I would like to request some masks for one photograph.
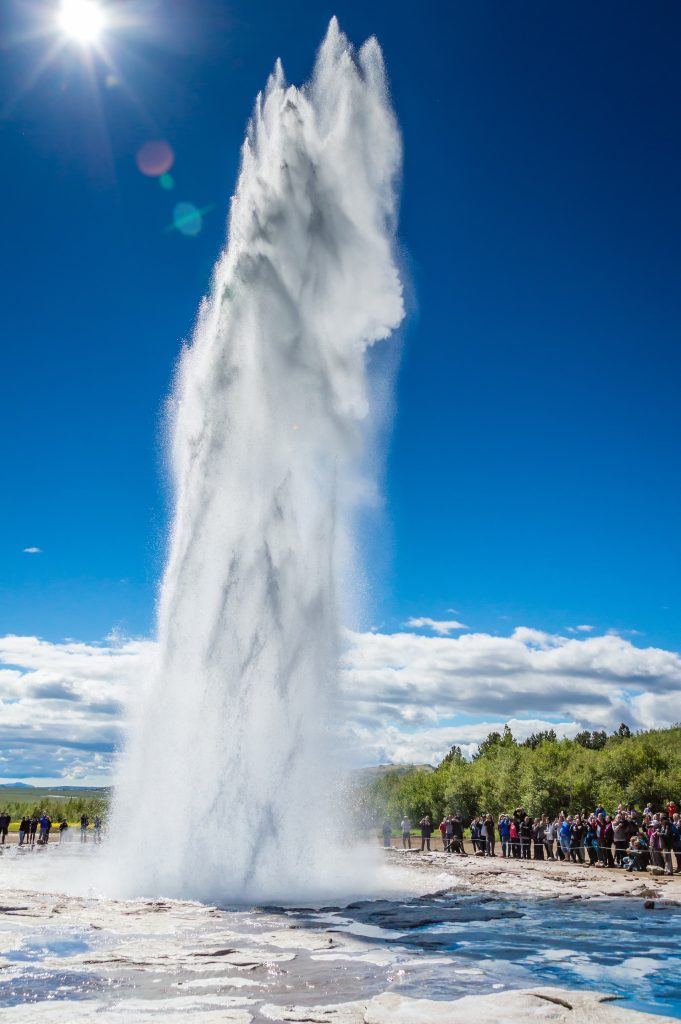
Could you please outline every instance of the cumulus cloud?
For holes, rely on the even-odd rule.
[[[486,734],[491,715],[496,722],[527,721],[529,732],[551,727],[566,734],[584,728],[613,730],[623,719],[636,729],[663,726],[677,719],[681,686],[681,658],[678,653],[657,648],[639,648],[620,636],[607,635],[576,639],[519,626],[508,638],[472,633],[457,638],[419,636],[412,633],[388,634],[351,634],[343,660],[343,692],[348,708],[348,729],[357,746],[368,745],[389,760],[406,747],[432,752],[431,760],[443,755],[452,744],[477,744]],[[443,745],[432,744],[440,735]]]
[[[145,640],[128,640],[120,643],[92,644],[73,642],[51,643],[32,636],[11,636],[0,637],[0,778],[44,777],[69,779],[101,776],[104,782],[108,781],[116,748],[120,745],[123,728],[123,704],[152,664],[155,644]]]
[[[42,553],[42,549],[38,547],[27,547],[23,549],[23,553],[31,554],[35,554]]]
[[[677,652],[651,647],[638,647],[621,635],[565,636],[520,626],[508,637],[469,632],[457,637],[412,633],[348,632],[341,664],[341,722],[355,764],[390,762],[438,762],[454,743],[470,755],[489,731],[500,731],[507,721],[518,738],[552,727],[560,735],[571,735],[584,728],[614,730],[622,720],[635,729],[663,726],[678,720],[681,703],[681,657]],[[153,641],[124,639],[117,634],[101,644],[51,643],[32,637],[0,637],[0,778],[55,777],[109,781],[116,752],[125,734],[123,704],[132,698],[153,666],[156,651]]]
[[[407,627],[417,629],[427,629],[440,635],[447,635],[454,631],[465,630],[470,628],[457,620],[435,620],[429,617],[418,617],[416,618],[410,618],[405,624]]]

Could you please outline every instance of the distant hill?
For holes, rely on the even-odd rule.
[[[423,763],[418,764],[386,764],[359,769],[355,772],[355,776],[362,782],[368,783],[384,777],[388,775],[402,775],[412,771],[419,771],[429,774],[436,770],[432,765]]]
[[[112,787],[97,787],[63,786],[58,787],[35,787],[38,788],[44,788],[46,792],[48,791],[54,793],[81,793],[85,792],[92,793],[99,793],[104,794],[109,792]]]
[[[71,786],[35,786],[21,782],[0,784],[0,789],[10,789],[14,790],[18,789],[31,790],[37,793],[52,793],[56,794],[63,793],[91,793],[104,794],[108,792],[111,787]]]
[[[24,783],[16,784],[0,784],[0,810],[9,813],[13,823],[10,828],[15,831],[20,817],[46,811],[52,818],[65,816],[69,822],[77,822],[84,812],[91,817],[96,814],[104,815],[110,800],[110,789],[104,787],[54,786],[35,787]]]

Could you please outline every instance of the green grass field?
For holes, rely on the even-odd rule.
[[[79,823],[82,814],[87,814],[91,820],[97,815],[106,818],[111,790],[106,788],[1,786],[0,791],[0,813],[5,812],[11,814],[10,832],[18,831],[20,819],[25,815],[38,816],[45,810],[53,821],[65,819],[71,824]]]

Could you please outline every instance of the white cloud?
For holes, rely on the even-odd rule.
[[[421,635],[414,633],[349,633],[341,664],[341,718],[354,763],[365,764],[393,761],[437,762],[454,743],[470,754],[487,734],[508,722],[518,738],[550,727],[567,736],[583,728],[613,730],[624,720],[634,729],[663,726],[678,720],[681,703],[681,657],[677,652],[651,647],[635,647],[629,639],[614,634],[569,637],[519,626],[509,637],[469,632],[458,637]],[[51,643],[32,637],[7,636],[0,639],[0,778],[98,778],[109,782],[115,755],[124,735],[123,702],[132,698],[153,665],[156,645],[150,640],[122,639],[117,634],[102,644],[73,642]]]
[[[440,635],[448,635],[450,632],[469,629],[469,627],[459,621],[453,620],[434,620],[428,617],[409,618],[405,624],[408,628],[421,629],[427,629]]]
[[[23,549],[23,553],[31,554],[35,554],[42,553],[42,549],[38,547],[27,547]]]
[[[635,729],[663,726],[677,720],[681,697],[681,658],[678,653],[657,648],[637,648],[627,639],[611,635],[575,639],[521,627],[509,637],[470,633],[457,638],[420,636],[413,634],[353,634],[343,659],[343,689],[348,708],[348,728],[356,746],[383,751],[380,759],[386,759],[386,749],[398,754],[405,746],[415,750],[422,738],[426,747],[441,735],[442,745],[433,747],[433,757],[443,754],[454,743],[477,743],[484,737],[491,715],[498,723],[513,720],[544,724],[537,728],[613,730],[623,720]]]
[[[0,777],[32,777],[67,778],[110,776],[115,748],[120,744],[123,727],[122,704],[152,663],[155,645],[150,641],[134,640],[104,645],[73,642],[52,643],[33,637],[11,635],[0,638],[0,747],[3,757],[0,767]]]
[[[481,740],[494,731],[501,732],[507,723],[517,739],[523,740],[533,733],[554,729],[559,736],[574,736],[580,727],[572,722],[556,722],[539,719],[515,719],[511,718],[433,727],[411,732],[407,732],[393,725],[386,725],[379,733],[365,725],[352,723],[349,731],[354,753],[364,752],[364,757],[358,757],[358,763],[365,764],[369,762],[366,752],[371,754],[371,763],[394,763],[437,764],[454,745],[459,746],[465,756],[470,757],[475,753]]]

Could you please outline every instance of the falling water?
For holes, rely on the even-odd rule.
[[[113,826],[119,872],[127,891],[226,900],[296,898],[326,889],[335,873],[328,839],[342,840],[339,809],[330,789],[339,640],[354,566],[354,520],[371,487],[366,456],[375,417],[367,367],[369,347],[390,335],[403,319],[402,289],[394,258],[395,184],[400,162],[400,138],[387,93],[381,50],[372,38],[356,53],[332,20],[309,84],[301,88],[287,85],[279,62],[257,102],[243,148],[241,171],[232,203],[227,247],[216,265],[210,296],[202,303],[193,341],[180,358],[169,431],[176,506],[158,612],[159,665],[138,700],[115,800]]]

